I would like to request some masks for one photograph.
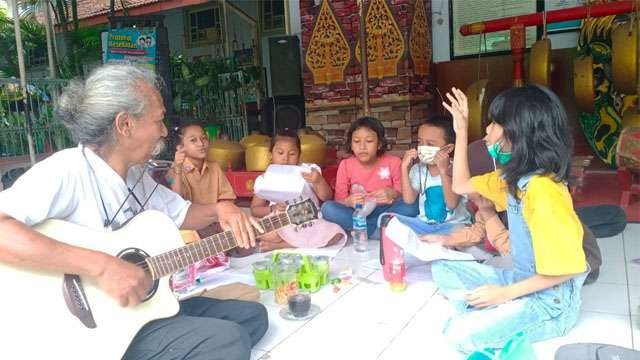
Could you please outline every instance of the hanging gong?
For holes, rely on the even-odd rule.
[[[611,35],[612,43],[612,74],[613,82],[617,90],[625,94],[636,94],[637,64],[637,26],[632,26],[628,23],[621,23],[614,28]]]
[[[593,70],[593,60],[591,56],[586,56],[583,58],[574,60],[574,95],[579,109],[584,112],[591,113],[594,111],[594,93]]]
[[[469,140],[472,141],[477,140],[482,138],[484,133],[484,128],[486,124],[485,120],[488,109],[488,93],[489,83],[488,79],[480,79],[469,85],[465,92],[468,98],[469,118]]]
[[[547,37],[537,41],[533,44],[529,58],[529,82],[531,83],[543,85],[548,87],[550,84],[551,58],[551,42]]]

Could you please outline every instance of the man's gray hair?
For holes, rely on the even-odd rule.
[[[118,113],[124,112],[138,118],[145,112],[146,100],[142,96],[141,86],[145,83],[159,90],[162,82],[152,71],[131,65],[118,64],[101,66],[92,72],[86,81],[74,80],[65,88],[56,108],[56,115],[70,131],[75,141],[85,144],[91,144],[100,146],[110,141],[113,137],[114,121]]]

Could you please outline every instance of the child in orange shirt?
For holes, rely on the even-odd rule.
[[[173,165],[167,174],[167,181],[170,185],[171,189],[186,199],[195,203],[208,204],[220,201],[234,201],[236,196],[229,182],[218,164],[207,160],[209,144],[209,140],[202,126],[197,123],[188,123],[178,128],[176,132],[176,151]]]

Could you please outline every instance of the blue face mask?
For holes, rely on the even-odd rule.
[[[496,142],[496,143],[487,146],[487,149],[490,156],[492,158],[502,165],[506,165],[510,160],[512,156],[511,152],[506,153],[500,151],[502,146],[500,142]]]

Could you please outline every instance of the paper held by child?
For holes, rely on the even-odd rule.
[[[424,261],[432,261],[441,259],[452,260],[474,260],[474,257],[470,254],[446,248],[439,243],[430,243],[421,241],[409,227],[401,223],[397,218],[393,218],[388,224],[385,232],[388,237],[399,246],[403,248],[407,252]]]
[[[310,198],[317,203],[317,198],[311,188],[302,176],[302,173],[307,173],[314,169],[320,171],[320,168],[314,164],[290,165],[284,165],[270,164],[264,174],[257,178],[254,185],[254,194],[261,198],[274,203],[282,203],[299,197],[306,198]]]

